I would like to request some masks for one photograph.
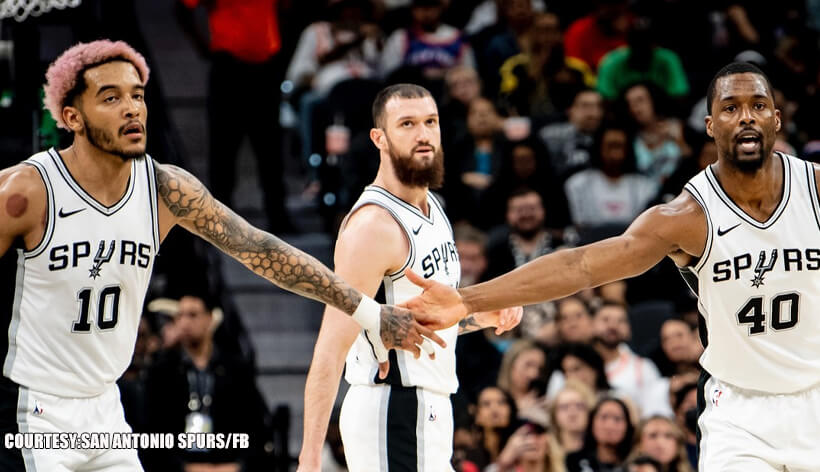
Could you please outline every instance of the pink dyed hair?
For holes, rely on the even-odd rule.
[[[99,40],[87,43],[79,43],[65,51],[48,68],[46,75],[44,106],[49,112],[60,128],[69,129],[62,117],[62,111],[66,97],[75,87],[82,78],[79,74],[91,66],[119,58],[131,63],[136,68],[143,83],[147,83],[150,71],[143,56],[123,41]]]

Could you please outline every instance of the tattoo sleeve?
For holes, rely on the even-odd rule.
[[[313,257],[279,239],[275,236],[254,227],[223,204],[215,199],[200,181],[186,171],[172,165],[156,165],[158,197],[182,226],[218,247],[222,251],[236,259],[257,274],[285,289],[333,306],[349,314],[353,313],[361,300],[361,295],[324,265]]]
[[[468,333],[483,329],[484,327],[479,324],[474,315],[470,315],[459,321],[459,329],[458,333],[459,335]]]

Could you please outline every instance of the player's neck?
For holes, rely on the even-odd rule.
[[[409,186],[399,181],[394,172],[389,172],[385,169],[380,169],[373,184],[383,188],[392,194],[415,207],[425,215],[429,217],[429,209],[427,195],[428,187],[421,187]]]
[[[755,173],[744,172],[724,160],[720,160],[714,166],[714,170],[720,184],[732,200],[751,215],[759,214],[764,221],[778,204],[782,193],[783,181],[783,163],[781,159],[773,153]]]
[[[107,153],[93,146],[85,140],[75,138],[74,144],[60,152],[62,159],[71,175],[84,190],[101,203],[108,205],[116,203],[126,191],[132,165],[130,160],[124,160],[118,156]]]

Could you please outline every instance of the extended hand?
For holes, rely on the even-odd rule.
[[[399,305],[408,309],[413,313],[417,322],[426,327],[435,330],[444,329],[454,325],[466,316],[468,312],[458,291],[454,288],[431,280],[425,279],[409,269],[405,271],[405,275],[410,281],[424,289],[423,293]]]
[[[520,322],[523,316],[523,307],[519,306],[488,312],[474,313],[476,320],[480,325],[488,327],[495,327],[495,334],[499,335],[516,327]]]

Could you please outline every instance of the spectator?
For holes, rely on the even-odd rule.
[[[671,407],[668,400],[668,386],[660,381],[660,375],[653,362],[632,352],[626,343],[631,337],[631,329],[626,309],[623,305],[605,304],[594,313],[595,348],[605,362],[607,379],[614,389],[628,398],[639,407],[643,418],[657,413],[672,416]]]
[[[630,27],[631,19],[626,0],[596,0],[594,11],[570,24],[564,36],[566,55],[583,61],[592,71],[597,70],[599,61],[607,52],[626,44],[627,34]]]
[[[448,69],[445,75],[445,90],[443,102],[440,108],[443,149],[450,150],[456,138],[467,133],[467,119],[469,104],[474,100],[480,97],[482,85],[477,72],[473,67],[457,65]]]
[[[662,416],[652,416],[642,422],[637,433],[637,443],[633,451],[632,456],[647,455],[660,463],[662,472],[694,472],[688,460],[685,448],[685,439],[683,433],[678,427],[673,420]]]
[[[493,465],[484,470],[488,472],[566,472],[563,453],[548,428],[536,421],[526,420],[512,435],[509,439]]]
[[[682,157],[691,155],[691,151],[683,136],[683,126],[680,120],[664,115],[662,102],[663,92],[651,83],[638,83],[625,89],[621,107],[627,110],[627,120],[635,130],[633,143],[636,167],[639,172],[653,179],[659,187],[675,171]]]
[[[539,132],[539,136],[547,148],[554,175],[561,181],[565,181],[572,173],[590,166],[593,160],[594,145],[595,137],[604,114],[604,109],[601,96],[597,91],[587,88],[581,88],[575,93],[570,106],[566,110],[568,120],[564,122],[553,123],[542,128]]]
[[[550,423],[554,429],[556,438],[565,455],[579,451],[583,448],[584,435],[588,424],[589,414],[595,403],[595,397],[592,391],[583,383],[573,380],[568,380],[555,396],[550,404],[549,411]]]
[[[479,230],[466,224],[455,225],[454,232],[454,238],[461,266],[461,278],[460,287],[464,287],[476,284],[485,279],[485,273],[488,265],[487,254],[487,238],[485,234]]]
[[[631,449],[635,431],[627,405],[622,400],[612,397],[605,397],[598,402],[591,412],[584,443],[584,448],[580,451],[567,456],[567,472],[624,472],[623,465]]]
[[[682,192],[685,185],[691,178],[711,164],[717,161],[717,148],[714,141],[704,135],[698,135],[694,138],[692,147],[693,151],[691,156],[682,159],[676,170],[664,183],[659,193],[658,197],[660,202],[669,202]]]
[[[598,68],[597,88],[605,99],[612,101],[618,98],[630,84],[641,82],[649,82],[662,89],[669,97],[682,98],[689,94],[689,86],[686,74],[679,57],[674,51],[657,46],[651,18],[641,18],[634,23],[629,35],[628,45],[611,51],[602,58]]]
[[[556,363],[559,370],[555,371],[550,378],[548,392],[548,398],[554,398],[556,393],[561,389],[566,381],[574,381],[582,384],[592,391],[599,398],[610,393],[612,388],[607,378],[604,366],[604,362],[600,355],[590,345],[578,343],[570,343],[559,346],[556,357]]]
[[[503,446],[510,434],[509,430],[517,416],[515,402],[510,394],[496,386],[488,386],[480,392],[476,406],[475,419],[475,424],[477,431],[479,448],[467,457],[482,468],[495,461]]]
[[[190,10],[201,4],[207,7],[209,30],[209,41],[195,26],[192,15],[185,15],[182,26],[194,37],[199,49],[210,58],[211,66],[208,89],[209,153],[210,190],[214,197],[228,206],[233,207],[237,157],[243,138],[248,135],[256,160],[257,168],[269,230],[277,234],[295,231],[285,207],[281,137],[277,111],[280,107],[280,92],[277,84],[282,82],[284,67],[281,46],[276,0],[252,0],[241,2],[226,0],[180,0]]]
[[[698,339],[697,328],[690,325],[682,319],[674,318],[667,320],[662,324],[660,334],[660,343],[662,351],[669,363],[669,367],[661,371],[662,376],[669,376],[698,370],[698,360],[703,351],[703,347]]]
[[[590,343],[594,336],[593,318],[588,305],[580,298],[576,296],[570,296],[556,301],[557,314],[556,317],[556,323],[559,339],[564,343]]]
[[[699,450],[696,432],[697,426],[697,418],[699,414],[697,406],[697,401],[698,395],[696,382],[690,382],[684,384],[676,390],[672,392],[674,396],[673,404],[675,413],[675,420],[678,427],[683,433],[685,438],[685,447],[689,461],[689,463],[693,470],[697,470],[698,464],[698,454]]]
[[[328,95],[334,86],[348,80],[370,78],[376,76],[378,63],[380,34],[378,27],[371,22],[368,16],[372,6],[369,0],[327,0],[328,7],[326,11],[327,21],[317,21],[309,25],[302,31],[285,77],[292,82],[300,93],[299,100],[300,134],[303,158],[307,161],[308,157],[316,150],[315,133],[316,109]]]
[[[468,109],[467,121],[468,133],[457,140],[449,154],[451,158],[446,161],[447,166],[445,187],[449,213],[453,221],[465,219],[476,226],[484,228],[488,225],[487,218],[479,207],[484,195],[497,176],[501,165],[504,138],[501,134],[501,120],[492,102],[481,96],[472,101]]]
[[[475,62],[471,48],[462,32],[453,26],[443,24],[441,20],[445,5],[443,0],[413,0],[411,7],[412,24],[409,28],[396,30],[388,39],[382,52],[380,67],[383,76],[388,76],[401,67],[418,70],[427,79],[442,80],[448,68],[460,65],[475,68]]]
[[[594,86],[595,82],[594,76],[585,63],[573,58],[567,58],[564,54],[559,17],[553,13],[539,13],[535,15],[531,29],[520,39],[522,52],[507,59],[500,68],[501,81],[499,95],[509,115],[514,116],[528,116],[537,124],[553,119],[568,106],[565,98],[570,91],[585,86]]]
[[[518,340],[511,345],[504,355],[497,383],[498,387],[510,393],[515,402],[517,410],[522,413],[527,410],[536,407],[545,390],[544,373],[546,365],[546,357],[544,351],[533,342],[528,340]]]
[[[225,355],[214,345],[213,334],[221,317],[221,311],[215,307],[209,294],[183,295],[176,306],[174,323],[177,327],[181,348],[167,351],[151,366],[146,379],[146,409],[150,431],[166,433],[248,433],[251,440],[251,449],[192,449],[183,451],[161,450],[153,451],[145,470],[194,470],[219,472],[238,471],[250,462],[265,440],[264,420],[268,412],[256,387],[252,366]]]
[[[627,462],[627,472],[663,472],[661,465],[659,462],[646,455],[640,455]]]
[[[605,225],[627,225],[644,209],[657,192],[657,184],[647,177],[633,172],[634,162],[628,133],[623,127],[613,124],[603,125],[596,140],[596,145],[593,155],[593,167],[576,173],[565,182],[565,189],[573,223],[581,227],[593,227]]]

